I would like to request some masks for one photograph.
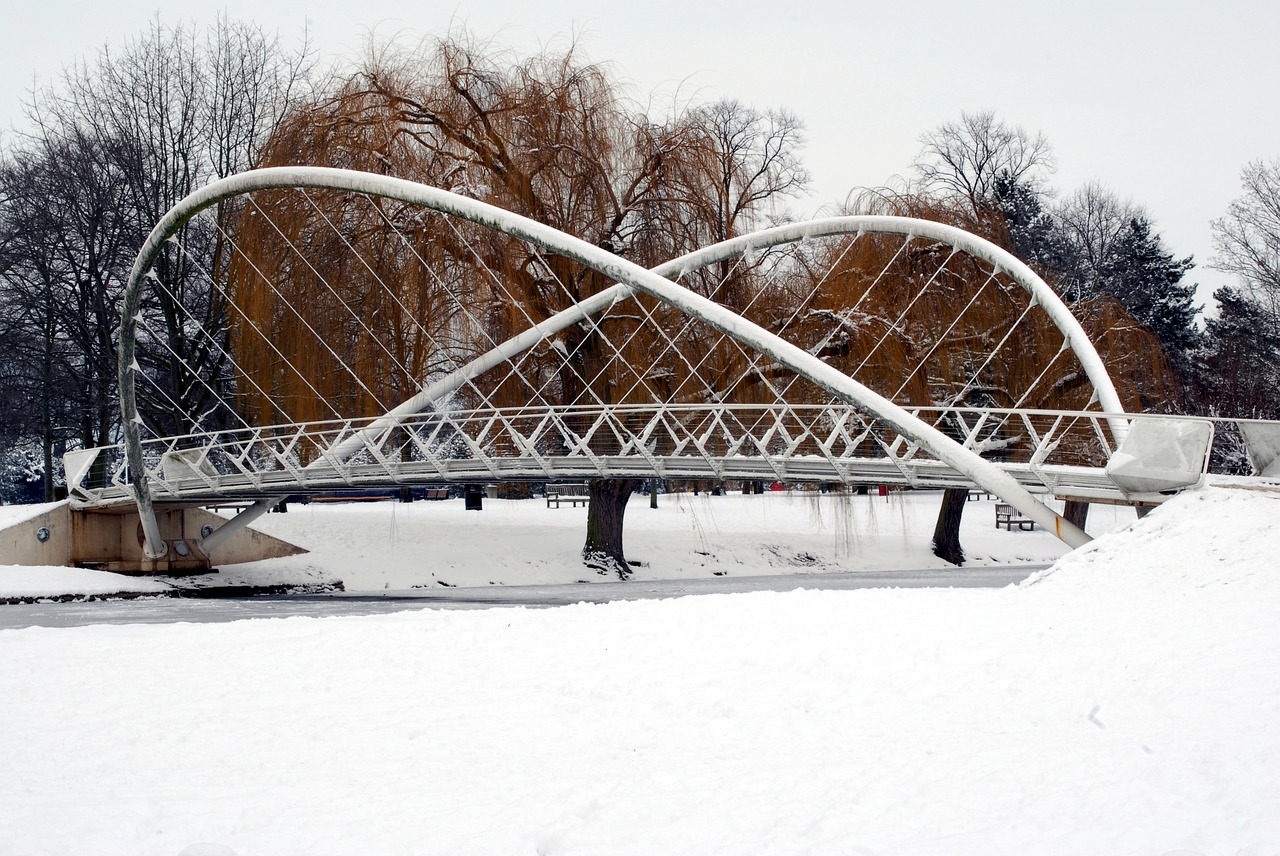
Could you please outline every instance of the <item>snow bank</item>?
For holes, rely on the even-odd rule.
[[[1187,492],[1150,512],[1146,518],[1063,556],[1053,567],[1028,580],[1026,585],[1039,585],[1051,579],[1055,585],[1081,587],[1098,594],[1098,587],[1131,586],[1139,576],[1142,582],[1159,590],[1187,586],[1200,590],[1229,583],[1234,587],[1271,584],[1267,578],[1280,572],[1280,532],[1275,528],[1280,516],[1280,488],[1256,487],[1224,479],[1214,488]]]
[[[14,505],[0,505],[0,528],[5,528],[9,526],[19,524],[53,510],[64,503],[61,502]]]
[[[1138,524],[1068,558],[1030,584],[998,590],[930,589],[740,594],[541,609],[412,612],[370,617],[0,631],[0,685],[21,689],[0,706],[0,828],[12,853],[223,853],[700,854],[1028,854],[1270,854],[1280,849],[1280,652],[1275,633],[1280,585],[1268,568],[1279,547],[1274,496],[1215,488],[1179,498]]]
[[[33,598],[83,595],[94,596],[128,593],[158,593],[172,590],[172,585],[165,581],[77,568],[29,566],[0,566],[0,598]]]

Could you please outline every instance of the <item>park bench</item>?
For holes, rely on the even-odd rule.
[[[566,483],[564,484],[547,484],[546,489],[546,495],[547,507],[559,507],[561,502],[567,502],[574,506],[580,503],[586,505],[589,501],[588,485],[584,483]]]
[[[966,501],[980,501],[992,499],[992,494],[987,490],[980,488],[969,489],[966,497]]]
[[[253,504],[251,501],[227,501],[204,505],[203,508],[208,511],[213,512],[224,510],[234,511],[238,514],[248,508]]]
[[[1010,504],[999,503],[995,506],[996,524],[997,529],[1003,524],[1010,532],[1015,524],[1021,530],[1034,530],[1034,521],[1024,517]]]
[[[310,500],[314,502],[370,502],[394,500],[398,498],[398,493],[390,493],[376,490],[358,491],[346,491],[314,496]]]

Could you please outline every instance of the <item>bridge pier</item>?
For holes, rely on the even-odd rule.
[[[93,568],[123,574],[186,575],[210,573],[217,564],[233,564],[305,553],[304,549],[247,527],[213,549],[209,556],[201,548],[202,539],[229,521],[198,506],[164,505],[156,507],[156,519],[166,549],[164,555],[153,559],[145,555],[140,517],[134,506],[118,506],[100,509],[74,509],[64,500],[0,531],[0,554],[7,563],[30,566],[59,566]]]

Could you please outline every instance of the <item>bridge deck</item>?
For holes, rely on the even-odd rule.
[[[797,483],[836,483],[850,485],[887,485],[917,488],[973,487],[973,482],[938,461],[922,460],[903,463],[885,459],[865,459],[834,464],[825,458],[792,458],[782,462],[758,458],[711,459],[686,457],[655,458],[656,467],[641,457],[605,457],[592,461],[579,458],[508,458],[483,461],[462,459],[438,463],[408,462],[390,467],[377,464],[357,464],[338,470],[331,468],[309,469],[302,480],[289,471],[252,474],[239,473],[169,480],[152,488],[155,501],[202,502],[257,499],[343,490],[505,481],[520,482],[579,481],[602,478],[718,480],[761,480]],[[1056,466],[1031,467],[1027,464],[997,464],[1032,492],[1115,503],[1150,502],[1125,495],[1099,468]],[[102,506],[133,502],[130,487],[119,485],[92,491],[92,499],[82,495],[80,503]]]
[[[676,408],[610,407],[563,412],[533,409],[432,412],[406,419],[276,426],[248,431],[228,431],[148,441],[143,451],[150,492],[156,502],[244,501],[343,490],[469,483],[587,481],[601,478],[745,480],[938,488],[975,486],[973,477],[938,459],[885,423],[833,405],[797,407],[720,405]],[[1156,438],[1144,442],[1159,452],[1155,475],[1175,473],[1180,480],[1115,481],[1107,466],[1116,454],[1114,416],[1093,412],[954,409],[925,413],[931,423],[946,426],[1029,492],[1111,503],[1149,504],[1164,501],[1169,484],[1185,487],[1203,477],[1214,421],[1126,414],[1126,450],[1145,432]],[[106,507],[135,501],[130,471],[120,446],[69,453],[67,467],[73,500],[81,507]],[[1180,447],[1176,438],[1191,425],[1201,445]]]

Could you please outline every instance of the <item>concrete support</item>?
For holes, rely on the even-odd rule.
[[[0,563],[33,566],[79,566],[121,573],[177,575],[207,573],[217,564],[232,564],[299,554],[306,550],[246,527],[217,546],[209,557],[200,549],[206,530],[211,533],[228,521],[200,507],[158,505],[156,517],[159,534],[165,548],[162,556],[150,558],[143,547],[145,536],[137,509],[75,510],[64,502],[44,507],[30,517],[0,530]]]

